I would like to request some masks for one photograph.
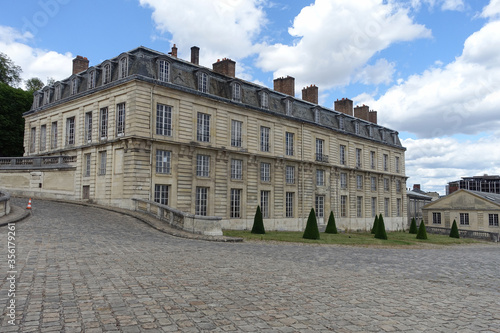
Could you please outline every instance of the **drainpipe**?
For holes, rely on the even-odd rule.
[[[151,106],[150,127],[150,136],[151,140],[150,159],[150,190],[148,194],[148,199],[150,202],[152,198],[153,184],[153,132],[154,130],[153,121],[155,113],[153,99],[153,94],[156,84],[154,84],[150,89],[150,102]]]
[[[305,190],[304,185],[305,187],[305,174],[304,170],[305,166],[303,160],[304,162],[304,125],[302,122],[301,127],[301,137],[302,135],[301,144],[301,150],[302,178],[302,211],[301,218],[302,226],[304,226],[304,204]]]

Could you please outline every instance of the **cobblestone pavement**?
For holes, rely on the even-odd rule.
[[[16,267],[15,298],[8,297],[9,281],[3,278],[0,285],[0,332],[188,332],[219,331],[260,332],[500,332],[500,246],[496,244],[419,250],[383,249],[256,243],[219,243],[178,238],[164,234],[128,216],[96,208],[44,201],[33,201],[32,217],[15,225]],[[7,273],[7,227],[1,227],[0,267],[3,275]],[[15,326],[8,324],[10,299],[15,299]]]

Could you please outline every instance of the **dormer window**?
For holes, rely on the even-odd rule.
[[[373,136],[373,128],[372,126],[368,126],[369,137],[372,138]]]
[[[386,135],[385,131],[381,130],[380,132],[381,136],[381,139],[384,143],[386,140],[386,138],[385,133]]]
[[[208,74],[204,72],[198,72],[198,91],[205,93],[208,93],[209,81],[208,83],[209,79]]]
[[[318,123],[319,125],[320,121],[320,110],[319,108],[315,108],[314,111],[314,119],[315,123]]]
[[[33,102],[33,108],[38,108],[40,105],[40,92],[36,92],[34,95]]]
[[[397,133],[393,133],[392,135],[393,137],[393,144],[397,144]]]
[[[78,93],[78,79],[79,78],[75,77],[71,80],[71,94],[74,95]]]
[[[108,63],[103,66],[103,84],[107,84],[107,83],[111,82],[111,65],[112,64]]]
[[[269,107],[269,93],[266,91],[260,91],[259,94],[260,103],[260,107],[264,109],[268,109]]]
[[[44,91],[43,96],[43,105],[45,105],[49,104],[50,100],[50,90],[48,89]]]
[[[340,117],[338,118],[339,122],[339,128],[340,130],[344,130],[345,128],[345,122],[343,117]]]
[[[241,100],[241,86],[240,84],[236,82],[232,82],[231,84],[232,90],[232,100],[236,102],[240,102]]]
[[[168,61],[164,60],[159,60],[158,63],[158,80],[162,82],[169,82],[170,68],[170,64]]]
[[[62,95],[62,84],[58,83],[55,85],[54,100],[55,101],[57,101],[61,99]]]
[[[360,133],[360,125],[358,121],[355,121],[355,134],[359,135]]]
[[[96,72],[97,71],[93,70],[88,73],[88,89],[91,89],[95,88],[96,84]]]
[[[119,71],[118,78],[121,79],[126,77],[127,75],[128,77],[128,57],[124,56],[126,57],[122,57],[119,61]]]
[[[285,107],[286,115],[287,115],[291,116],[292,114],[293,108],[293,104],[292,100],[288,99],[285,99]]]

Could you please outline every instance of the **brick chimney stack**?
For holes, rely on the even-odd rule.
[[[193,46],[191,49],[191,63],[196,64],[194,65],[199,65],[199,56],[200,48],[196,46]]]
[[[356,106],[354,109],[354,117],[368,121],[369,121],[369,106],[365,105],[361,106]]]
[[[373,122],[371,123],[377,124],[377,111],[369,111],[368,117],[368,121]]]
[[[230,59],[225,58],[221,60],[217,60],[217,62],[213,64],[213,69],[214,71],[223,75],[235,78],[235,68],[236,62]]]
[[[178,48],[177,49],[176,44],[174,44],[171,50],[171,52],[169,52],[169,56],[170,55],[173,57],[177,58],[177,54]]]
[[[413,187],[413,191],[420,191],[421,189],[421,188],[420,184],[414,184]]]
[[[309,87],[306,87],[302,89],[302,98],[305,102],[306,101],[310,102],[314,104],[318,104],[318,87],[314,85],[310,85]]]
[[[274,90],[294,97],[295,95],[295,78],[291,77],[292,76],[288,76],[286,77],[278,78],[274,80]]]
[[[72,74],[77,74],[88,69],[89,65],[89,60],[85,57],[83,57],[79,55],[76,55],[78,56],[74,59],[73,60],[73,69]]]
[[[353,101],[347,98],[342,98],[342,100],[338,100],[338,98],[334,103],[334,109],[339,112],[352,116],[353,114]]]

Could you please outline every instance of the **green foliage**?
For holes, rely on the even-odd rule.
[[[262,213],[259,205],[257,208],[256,213],[254,218],[254,222],[251,233],[256,234],[265,234],[265,230],[263,220]]]
[[[325,230],[325,233],[336,234],[338,234],[337,227],[336,229],[336,224],[333,212],[331,212],[329,217],[327,226]]]
[[[374,221],[371,231],[371,234],[375,234],[377,230],[378,226],[378,217],[376,214]]]
[[[320,236],[317,224],[316,215],[314,209],[312,208],[311,210],[308,218],[306,227],[304,231],[303,238],[306,239],[310,239],[319,240]]]
[[[375,238],[380,239],[386,240],[388,239],[382,214],[380,214],[378,220],[377,226],[375,234]]]
[[[460,238],[460,236],[458,228],[456,222],[456,220],[454,220],[452,226],[451,231],[449,236],[453,238]]]
[[[34,92],[41,89],[45,86],[42,80],[37,77],[33,77],[35,78],[28,79],[25,83],[27,91]]]
[[[411,234],[417,234],[418,230],[415,218],[412,218],[410,227],[409,232]]]
[[[33,99],[32,93],[15,88],[0,82],[0,156],[9,157],[13,157],[22,156],[24,152],[23,144],[24,136],[24,118],[22,118],[22,114],[30,109]]]
[[[5,54],[0,52],[0,82],[8,85],[12,87],[17,87],[21,80],[20,75],[22,71],[21,67],[14,64],[12,60]]]
[[[428,239],[425,226],[423,219],[420,224],[416,238],[417,239],[423,240],[427,240]]]

